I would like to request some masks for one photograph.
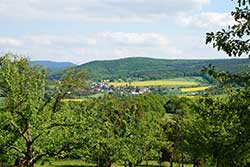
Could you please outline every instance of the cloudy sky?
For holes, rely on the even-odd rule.
[[[0,50],[1,54],[8,52],[16,53],[27,56],[34,60],[70,61],[79,64],[94,60],[113,59],[128,57],[149,57],[171,59],[195,59],[226,58],[226,54],[220,53],[205,44],[205,32],[218,30],[233,22],[229,12],[234,9],[235,3],[230,0],[0,0]]]

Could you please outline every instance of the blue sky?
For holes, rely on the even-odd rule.
[[[12,52],[27,56],[34,60],[70,61],[79,64],[95,60],[113,59],[129,57],[149,57],[171,59],[203,59],[228,58],[224,53],[219,53],[210,47],[204,44],[206,32],[218,30],[228,25],[233,23],[230,13],[236,4],[230,0],[52,0],[0,0],[0,52],[3,54],[7,52]]]

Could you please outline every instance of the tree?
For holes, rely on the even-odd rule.
[[[142,95],[144,96],[128,97],[124,97],[104,96],[103,98],[90,100],[83,103],[85,107],[74,104],[70,104],[72,108],[71,111],[80,112],[84,114],[84,118],[88,121],[82,121],[86,123],[77,133],[81,135],[80,141],[85,141],[78,145],[78,150],[71,156],[80,157],[86,161],[97,164],[100,167],[108,167],[118,160],[124,161],[124,166],[135,166],[140,164],[143,160],[147,161],[151,159],[158,159],[160,152],[159,153],[162,143],[167,143],[160,122],[162,115],[161,110],[164,109],[162,104],[162,109],[159,104],[158,109],[153,106],[155,102],[163,99],[157,95],[158,99],[150,97],[152,95]]]
[[[65,154],[65,153],[73,148],[75,143],[73,130],[76,125],[75,119],[77,118],[72,112],[68,112],[63,104],[62,99],[66,97],[69,92],[73,92],[77,90],[85,84],[84,80],[85,76],[85,72],[72,69],[68,70],[60,81],[57,82],[53,87],[52,92],[46,92],[48,85],[46,72],[43,68],[38,66],[32,67],[30,65],[28,59],[9,54],[0,57],[0,87],[1,93],[4,98],[4,104],[0,110],[0,161],[11,163],[19,167],[23,166],[28,167],[33,167],[38,160],[46,156],[53,157]]]
[[[232,166],[248,166],[249,150],[249,119],[250,121],[249,112],[249,84],[250,78],[248,73],[235,74],[224,72],[219,73],[215,71],[214,67],[210,66],[204,70],[215,78],[227,88],[226,90],[227,96],[222,98],[209,97],[201,99],[196,110],[197,113],[192,120],[191,126],[187,126],[186,132],[187,148],[192,154],[194,156],[202,158],[213,158],[217,167]],[[250,48],[248,36],[250,35],[250,8],[249,10],[250,0],[237,0],[238,4],[236,11],[232,12],[235,22],[234,26],[229,26],[227,30],[223,29],[215,33],[213,32],[207,34],[206,43],[212,43],[213,47],[223,51],[229,55],[227,56],[236,56],[249,55]]]
[[[119,149],[120,145],[119,140],[120,123],[124,123],[121,121],[122,117],[120,111],[121,111],[118,107],[119,101],[115,99],[107,97],[104,97],[102,100],[96,99],[93,105],[89,111],[87,111],[88,124],[87,126],[88,128],[85,135],[86,137],[86,147],[83,151],[88,158],[87,162],[91,160],[96,163],[98,167],[110,167],[118,158]]]
[[[222,29],[222,30],[215,33],[213,32],[207,33],[206,42],[207,44],[210,43],[214,46],[213,47],[219,49],[217,50],[222,50],[228,54],[228,56],[241,56],[244,54],[249,56],[250,46],[250,39],[249,41],[248,37],[250,34],[250,11],[249,7],[250,5],[250,1],[248,0],[237,0],[238,4],[235,11],[232,12],[232,16],[234,17],[235,23],[233,26],[228,26],[228,30]]]
[[[250,146],[249,137],[250,136],[249,129],[250,126],[249,123],[250,118],[249,113],[250,100],[249,93],[249,87],[248,90],[243,89],[238,93],[234,93],[230,94],[226,97],[208,97],[200,99],[196,108],[195,112],[191,118],[188,124],[186,124],[184,132],[184,137],[186,141],[183,148],[188,152],[192,154],[193,157],[200,159],[210,160],[214,161],[217,167],[231,166],[233,167],[244,166],[248,163],[250,154],[249,150]]]
[[[193,108],[192,106],[194,105],[193,101],[187,98],[183,97],[179,98],[180,97],[170,97],[168,101],[166,102],[164,106],[167,117],[167,120],[163,126],[167,137],[167,140],[172,143],[171,144],[169,148],[162,148],[162,152],[164,153],[162,159],[169,160],[170,164],[170,167],[172,167],[174,163],[174,161],[180,163],[182,163],[182,167],[184,164],[184,153],[181,148],[184,142],[183,132],[183,127],[182,127],[184,120]]]
[[[125,120],[125,126],[122,133],[121,138],[121,153],[120,158],[124,161],[126,167],[126,162],[128,162],[128,166],[134,166],[139,165],[142,161],[146,161],[146,166],[148,166],[148,161],[151,159],[158,159],[160,155],[160,149],[163,144],[167,143],[160,123],[162,113],[156,110],[152,110],[152,108],[148,106],[147,110],[143,107],[148,103],[152,103],[152,99],[148,98],[147,100],[138,100],[146,97],[141,96],[136,99],[133,99],[133,101],[128,101],[128,107],[124,108],[125,117],[124,122]],[[153,100],[157,101],[156,99]]]

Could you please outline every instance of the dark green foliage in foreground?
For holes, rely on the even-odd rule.
[[[52,92],[46,92],[47,82],[47,78],[45,70],[38,66],[31,67],[27,59],[18,57],[11,55],[4,55],[0,60],[0,85],[1,93],[4,98],[3,105],[0,110],[0,166],[2,162],[18,166],[32,167],[40,159],[48,156],[52,157],[60,155],[69,151],[74,147],[75,141],[74,134],[71,130],[71,126],[75,124],[77,116],[65,109],[62,105],[61,101],[68,93],[76,90],[84,84],[84,77],[85,73],[71,69],[63,76],[62,80],[57,82]]]
[[[182,128],[184,136],[185,142],[182,146],[183,152],[187,152],[204,165],[207,164],[216,164],[217,167],[225,167],[229,166],[233,167],[246,166],[250,161],[250,144],[249,140],[250,136],[250,107],[250,92],[249,85],[242,87],[232,87],[227,89],[227,96],[221,97],[211,97],[201,98],[197,103],[194,112],[187,122],[184,123]]]
[[[238,5],[235,10],[231,13],[235,21],[234,25],[228,27],[228,29],[222,29],[222,30],[215,33],[214,32],[208,33],[207,34],[206,43],[210,43],[214,46],[213,47],[223,51],[229,56],[240,56],[238,57],[245,55],[249,56],[250,46],[249,36],[250,34],[250,8],[249,10],[250,4],[248,0],[236,0],[238,1]]]
[[[233,167],[250,166],[250,144],[249,140],[250,136],[249,130],[250,126],[250,85],[250,71],[248,70],[243,73],[233,73],[219,72],[214,69],[216,67],[210,66],[204,69],[207,73],[218,81],[222,85],[223,85],[226,96],[222,97],[208,97],[200,99],[197,104],[190,120],[190,123],[184,125],[183,131],[186,141],[183,147],[183,151],[189,153],[203,165],[215,165],[218,167],[225,167],[229,166]],[[199,136],[198,138],[194,138],[193,136]]]
[[[83,129],[79,129],[79,133],[83,136],[84,143],[70,155],[74,157],[80,157],[86,161],[95,163],[102,167],[107,167],[120,159],[129,165],[135,165],[140,164],[143,160],[158,159],[160,155],[160,151],[161,147],[170,145],[166,139],[164,132],[161,126],[165,113],[163,105],[166,100],[160,96],[152,95],[148,95],[146,96],[131,97],[125,98],[105,97],[101,99],[96,99],[87,103],[82,104],[83,107],[79,107],[78,105],[70,103],[71,109],[75,111],[77,110],[84,111],[85,115],[86,123]]]
[[[205,70],[225,86],[227,94],[228,95],[222,98],[209,97],[201,99],[198,104],[191,120],[191,124],[186,124],[183,129],[186,142],[183,148],[187,152],[191,153],[194,158],[199,161],[199,166],[204,166],[209,163],[218,167],[231,167],[250,166],[250,144],[249,140],[250,136],[250,107],[250,88],[249,90],[250,82],[249,71],[242,74],[234,74],[222,72],[218,72],[211,66]],[[228,30],[222,30],[215,33],[208,33],[206,41],[208,43],[212,43],[214,48],[225,51],[230,56],[236,56],[249,55],[249,42],[250,28],[249,24],[250,20],[250,8],[249,10],[250,1],[244,0],[238,0],[238,6],[235,12],[231,12],[236,22],[235,25],[229,27]],[[194,136],[200,136],[195,139]]]
[[[213,64],[220,71],[238,72],[243,71],[247,68],[250,63],[250,60],[245,59],[215,60],[168,60],[162,59],[140,58],[128,58],[124,59],[105,61],[99,61],[91,62],[77,67],[89,70],[88,76],[90,80],[96,81],[106,79],[114,80],[121,79],[125,81],[130,80],[128,79],[136,80],[140,79],[145,80],[167,79],[171,78],[191,76],[203,76],[204,78],[209,80],[206,75],[201,72],[201,70],[204,66],[208,66],[209,64]]]

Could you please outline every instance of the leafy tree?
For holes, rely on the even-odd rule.
[[[84,102],[84,106],[78,107],[75,105],[70,104],[73,109],[70,110],[84,113],[84,118],[88,121],[83,121],[82,129],[79,128],[78,134],[82,136],[78,149],[75,153],[74,157],[79,157],[90,162],[94,162],[101,167],[109,167],[116,161],[121,160],[125,162],[124,165],[133,166],[139,165],[143,160],[158,159],[160,152],[161,145],[166,143],[165,137],[160,122],[162,114],[160,111],[162,107],[155,108],[154,102],[162,100],[162,97],[154,96],[158,98],[151,98],[152,95],[144,95],[146,96],[126,97],[120,98],[107,96],[99,99],[89,100],[92,102]]]
[[[250,1],[248,0],[237,0],[238,4],[235,11],[232,12],[232,15],[235,21],[235,23],[233,26],[229,26],[227,30],[223,29],[222,30],[215,33],[214,32],[208,33],[207,34],[206,43],[212,43],[214,48],[217,48],[218,50],[222,50],[225,52],[230,56],[240,56],[244,54],[249,56],[250,46],[250,42],[248,38],[250,34],[250,8],[249,10]]]
[[[137,99],[146,98],[141,96],[140,98],[137,98],[135,102],[127,101],[131,105],[125,111],[125,119],[126,123],[125,125],[124,132],[121,137],[122,137],[122,152],[121,159],[126,162],[128,162],[128,166],[133,166],[138,165],[144,160],[146,161],[146,165],[148,165],[148,160],[153,159],[158,159],[160,155],[160,149],[162,145],[166,143],[165,136],[161,127],[160,121],[161,119],[162,113],[156,110],[150,110],[149,106],[146,111],[143,105],[144,105],[148,102],[154,102],[149,98],[143,101]]]
[[[108,167],[112,165],[117,159],[120,145],[119,140],[118,134],[121,121],[119,108],[117,107],[119,104],[117,100],[110,99],[105,97],[105,98],[101,100],[97,100],[95,106],[90,112],[88,118],[88,123],[87,140],[88,154],[89,160],[93,160],[100,167]]]
[[[249,73],[237,74],[222,72],[219,73],[215,71],[214,67],[211,66],[205,69],[209,74],[215,78],[226,87],[227,96],[222,98],[207,97],[200,100],[197,109],[197,114],[194,115],[191,126],[187,126],[186,137],[187,150],[188,148],[193,156],[204,159],[209,158],[213,159],[217,167],[232,166],[249,166],[248,160],[249,158],[249,135],[248,131],[250,118],[249,115],[249,81]],[[212,43],[213,47],[226,52],[230,56],[236,56],[249,55],[249,41],[248,37],[250,33],[250,11],[249,9],[250,1],[244,0],[237,0],[238,4],[236,11],[232,12],[235,22],[234,26],[229,26],[227,30],[223,29],[215,33],[213,32],[207,34],[206,43]],[[198,136],[195,138],[192,136]]]
[[[68,151],[72,149],[77,140],[74,140],[74,136],[75,118],[77,118],[72,112],[68,112],[63,104],[62,99],[69,93],[77,90],[84,85],[84,81],[85,73],[81,71],[77,71],[72,69],[65,73],[62,79],[55,84],[52,92],[46,92],[47,82],[47,78],[46,71],[41,67],[37,66],[31,67],[29,63],[28,59],[9,54],[7,54],[0,58],[0,89],[4,99],[4,104],[1,108],[0,113],[0,162],[14,163],[14,166],[19,166],[32,167],[40,159],[47,156],[52,157],[63,155]]]
[[[197,105],[196,112],[185,127],[185,139],[184,150],[185,150],[192,154],[193,157],[197,159],[209,160],[213,160],[214,164],[218,167],[230,166],[234,167],[241,166],[245,166],[248,162],[250,153],[249,150],[250,143],[248,139],[250,135],[249,130],[249,119],[250,121],[249,112],[249,87],[248,90],[242,89],[239,93],[235,93],[230,94],[226,97],[221,97],[217,98],[213,97],[209,97],[203,98],[198,101],[199,105]]]
[[[168,160],[170,162],[170,166],[172,167],[174,162],[175,161],[184,164],[184,154],[181,149],[184,141],[183,133],[183,129],[182,128],[185,117],[190,114],[190,112],[193,108],[192,106],[194,105],[193,101],[187,98],[182,97],[180,98],[176,97],[172,96],[174,97],[169,97],[168,101],[166,102],[164,106],[167,118],[167,119],[163,125],[163,127],[167,137],[167,140],[171,143],[170,147],[166,148],[162,148],[163,155],[162,159]]]

